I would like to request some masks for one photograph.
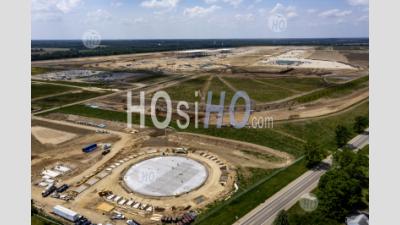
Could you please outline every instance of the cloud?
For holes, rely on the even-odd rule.
[[[239,7],[237,6],[244,0],[222,0],[222,1],[231,5],[235,7]]]
[[[123,4],[121,1],[117,0],[112,0],[110,4],[112,6],[110,7],[115,7],[116,8],[122,6]]]
[[[277,3],[274,8],[270,10],[270,14],[281,14],[285,16],[285,17],[289,19],[298,16],[296,8],[293,6],[288,6],[286,7],[280,3]]]
[[[368,5],[369,5],[369,0],[347,0],[348,4],[349,4],[353,6]]]
[[[62,18],[60,14],[52,12],[43,12],[39,14],[38,13],[32,14],[32,20],[35,21],[52,22],[57,22],[62,21]]]
[[[353,12],[349,10],[342,10],[342,11],[338,9],[329,9],[331,10],[324,11],[319,14],[319,16],[324,18],[331,17],[344,17],[349,15]]]
[[[142,6],[146,8],[172,8],[176,7],[180,0],[146,0],[141,3],[141,7]]]
[[[137,17],[139,18],[129,19],[123,19],[121,22],[121,24],[126,26],[130,26],[143,23],[147,21],[143,18],[141,17]]]
[[[313,9],[309,9],[308,8],[307,13],[312,14],[317,12],[319,10],[315,9],[311,8]]]
[[[187,16],[192,17],[190,18],[197,17],[201,17],[209,14],[221,8],[220,7],[215,5],[214,5],[211,6],[206,8],[199,6],[195,6],[191,8],[186,8],[184,11],[184,15]]]
[[[56,2],[56,7],[63,12],[66,13],[70,11],[74,8],[78,6],[78,4],[82,1],[80,0],[60,0]],[[50,2],[52,2],[51,0]]]
[[[32,2],[31,6],[32,12],[52,12],[50,11],[57,12],[67,13],[69,12],[73,9],[77,7],[81,2],[81,0],[32,0]]]
[[[112,19],[112,15],[107,11],[102,9],[98,9],[94,11],[92,11],[87,13],[87,18],[86,22],[89,23],[102,23],[108,21],[109,21]]]
[[[239,21],[254,21],[254,15],[251,13],[247,13],[249,14],[237,14],[235,15],[235,19]]]
[[[368,22],[369,20],[369,16],[367,15],[366,15],[359,17],[357,20],[357,22]]]
[[[203,1],[207,4],[213,4],[219,1],[217,0],[205,0]]]
[[[31,8],[32,14],[32,19],[34,20],[51,21],[56,21],[61,20],[62,13],[63,14],[69,13],[72,9],[77,8],[82,1],[80,0],[32,0]]]

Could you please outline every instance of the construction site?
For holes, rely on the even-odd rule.
[[[292,164],[301,155],[291,149],[279,149],[279,144],[290,138],[294,150],[306,141],[285,131],[275,131],[280,138],[278,143],[267,145],[226,138],[171,128],[157,129],[148,123],[144,129],[135,124],[129,129],[126,124],[127,90],[132,91],[132,101],[139,104],[139,91],[145,91],[146,116],[151,115],[150,102],[155,92],[163,90],[170,95],[175,110],[179,101],[187,101],[189,106],[188,113],[192,121],[198,103],[200,127],[203,119],[209,90],[213,92],[212,104],[218,104],[221,90],[225,92],[226,111],[235,92],[244,90],[251,98],[251,116],[247,123],[247,129],[255,119],[270,117],[277,124],[326,117],[344,112],[368,101],[368,48],[343,48],[312,46],[263,46],[249,47],[174,51],[40,61],[31,62],[34,67],[52,68],[57,71],[32,76],[32,84],[42,83],[82,90],[100,90],[101,94],[92,97],[80,98],[75,102],[66,102],[32,111],[32,167],[32,198],[36,207],[66,224],[76,224],[75,212],[96,224],[126,224],[128,219],[136,222],[132,224],[190,224],[211,206],[229,199],[237,193],[252,185],[254,174],[268,174]],[[244,105],[238,101],[236,117],[238,121],[243,117]],[[165,116],[165,102],[160,102],[156,112],[160,118]],[[64,91],[54,92],[39,97],[44,99],[65,95]],[[229,127],[229,116],[227,112],[223,117],[224,127]],[[210,123],[216,124],[216,116],[211,116]],[[174,110],[173,119],[180,117]],[[62,216],[63,212],[73,216]]]

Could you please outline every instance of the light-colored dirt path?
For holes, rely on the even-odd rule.
[[[201,95],[201,104],[205,104],[205,100],[206,98],[207,92],[209,89],[211,82],[213,78],[214,77],[210,75],[206,82],[205,83],[202,90],[202,93],[200,93]]]
[[[59,96],[67,94],[78,93],[83,92],[80,90],[70,90],[72,91],[67,91],[55,94],[48,95],[35,98],[31,99],[31,103],[32,102],[43,99],[53,97]]]
[[[234,148],[252,149],[267,153],[279,158],[283,160],[279,162],[275,162],[271,161],[270,168],[278,168],[286,166],[292,163],[294,159],[292,155],[285,152],[273,149],[268,147],[250,143],[236,140],[217,137],[202,134],[198,134],[183,132],[178,132],[177,135],[188,138],[194,138],[201,139],[201,142],[207,144],[208,142],[218,146],[220,145],[227,146],[231,146],[233,151],[233,146],[237,146]]]
[[[217,76],[218,79],[222,82],[229,88],[234,92],[235,92],[239,91],[231,84],[220,76]]]

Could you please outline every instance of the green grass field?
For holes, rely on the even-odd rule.
[[[233,90],[232,90],[227,86],[220,80],[216,77],[213,77],[209,88],[208,91],[212,91],[212,104],[219,104],[220,100],[220,94],[223,90],[225,93],[225,105],[231,104],[230,103],[230,102],[234,94],[235,94]],[[242,104],[239,100],[238,104]],[[206,92],[206,99],[208,97]]]
[[[31,218],[31,225],[58,225],[61,223],[58,223],[52,222],[52,220],[36,215],[32,215]]]
[[[204,94],[206,101],[208,96],[208,91],[212,91],[212,104],[219,104],[220,98],[220,92],[225,91],[225,105],[229,104],[234,94],[234,92],[221,81],[217,77],[213,77],[207,90],[203,90],[209,76],[201,77],[186,81],[175,86],[164,89],[170,96],[172,100],[181,100],[185,101],[190,102],[200,101],[200,97],[195,98],[195,91],[199,91],[203,96]],[[238,104],[241,104],[241,101],[239,100]]]
[[[208,78],[208,76],[204,77],[201,77],[189,80],[181,83],[176,86],[174,86],[164,89],[170,96],[172,100],[178,101],[181,100],[189,102],[193,102],[201,100],[200,99],[200,97],[195,98],[195,92],[197,91],[202,92],[203,87],[205,83]]]
[[[32,108],[36,108],[40,107],[42,110],[61,106],[67,104],[76,102],[87,99],[93,98],[107,93],[109,92],[97,92],[83,91],[79,93],[72,93],[51,97],[42,99],[32,102]]]
[[[312,90],[325,87],[325,85],[322,79],[320,78],[302,78],[292,77],[288,78],[283,78],[263,79],[255,79],[275,86],[279,86],[282,88],[289,89],[301,92],[305,92],[312,91]]]
[[[364,88],[368,87],[369,83],[369,76],[365,76],[349,82],[328,87],[324,89],[299,97],[295,99],[294,100],[300,103],[305,103],[317,100],[323,98],[335,98],[342,97],[355,91]]]
[[[261,102],[268,102],[277,100],[285,98],[295,94],[295,93],[289,90],[280,88],[275,86],[268,85],[268,81],[256,82],[258,81],[250,79],[242,78],[223,78],[227,81],[238,90],[246,91],[249,96],[253,100]]]
[[[72,90],[76,89],[75,88],[62,86],[57,85],[45,84],[31,83],[31,98],[35,98],[50,95],[60,93]]]
[[[81,87],[92,87],[107,88],[113,84],[105,83],[92,83],[84,82],[66,81],[41,81],[49,84],[61,84],[74,86]],[[59,86],[61,85],[57,85]]]
[[[352,131],[352,128],[354,121],[357,116],[369,116],[369,102],[365,102],[352,109],[342,113],[333,116],[321,118],[312,119],[299,122],[290,122],[286,123],[274,124],[274,129],[280,130],[307,141],[311,141],[312,140],[317,142],[324,148],[331,151],[336,149],[335,136],[335,129],[338,124],[343,125],[349,128],[353,136],[356,134]]]

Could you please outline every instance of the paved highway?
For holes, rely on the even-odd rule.
[[[355,150],[356,152],[361,149],[365,147],[369,142],[369,133],[367,129],[365,132],[356,136],[356,137],[349,141],[349,146]]]
[[[308,193],[317,187],[319,179],[327,170],[329,166],[325,166],[317,169],[308,171],[274,195],[242,218],[233,224],[236,225],[268,225],[272,224],[274,219],[279,212],[283,209],[287,210],[295,204],[300,198],[303,194]],[[330,164],[330,158],[325,160],[326,164]]]
[[[314,170],[308,171],[271,197],[240,219],[233,224],[236,225],[271,225],[278,213],[282,210],[288,210],[300,199],[303,194],[308,193],[317,187],[320,178],[328,169],[331,162],[331,156],[324,160],[325,166],[320,167]],[[348,143],[353,143],[357,147],[365,146],[368,142],[369,134],[366,132],[357,136]]]

